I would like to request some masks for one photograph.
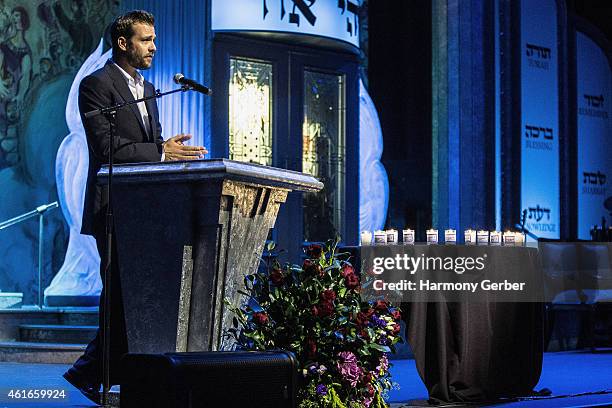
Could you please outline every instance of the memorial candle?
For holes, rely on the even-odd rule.
[[[507,231],[503,233],[503,241],[504,245],[509,246],[514,246],[516,243],[516,236],[515,232],[509,231]]]
[[[403,243],[406,244],[414,244],[415,242],[415,235],[414,230],[410,229],[404,229],[403,232]]]
[[[386,231],[382,230],[376,230],[374,233],[374,244],[377,245],[386,244],[387,242],[387,235]]]
[[[360,235],[361,246],[362,245],[372,245],[372,243],[373,235],[371,231],[362,231]]]
[[[390,229],[386,231],[387,237],[387,244],[398,244],[398,231],[394,229]]]
[[[427,244],[432,244],[434,245],[438,243],[438,230],[436,229],[430,229],[426,231],[427,239]]]
[[[489,242],[489,231],[481,230],[479,230],[476,236],[478,245],[487,245]]]
[[[455,245],[457,242],[456,230],[454,229],[449,229],[445,230],[445,243],[451,245]]]
[[[464,241],[466,245],[472,245],[476,243],[476,231],[471,229],[469,229],[464,232]]]
[[[490,244],[493,245],[501,245],[502,234],[498,231],[491,231],[490,234]]]

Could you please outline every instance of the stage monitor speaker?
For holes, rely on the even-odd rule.
[[[125,408],[148,407],[171,408],[210,408],[215,407],[234,408],[295,408],[296,402],[297,364],[293,353],[280,351],[270,352],[238,352],[197,352],[154,354],[126,354],[122,360],[122,379],[120,391],[120,407]]]

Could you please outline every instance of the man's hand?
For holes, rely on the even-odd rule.
[[[186,134],[180,134],[171,138],[164,142],[163,147],[165,156],[164,161],[194,160],[202,158],[208,152],[205,147],[199,146],[192,146],[184,145],[184,142],[192,138],[192,135]]]

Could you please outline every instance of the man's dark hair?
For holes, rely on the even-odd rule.
[[[134,10],[119,16],[115,20],[112,24],[110,29],[112,44],[113,56],[122,51],[118,47],[117,40],[118,42],[119,37],[124,37],[129,40],[134,34],[133,25],[139,23],[154,26],[154,16],[149,12],[142,10]]]

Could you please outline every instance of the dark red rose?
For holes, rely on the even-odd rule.
[[[319,277],[323,277],[325,274],[325,270],[319,265],[317,265],[314,273],[318,275]]]
[[[314,304],[311,308],[311,314],[314,316],[319,316],[320,313],[318,307],[315,305]]]
[[[321,317],[325,317],[330,315],[333,314],[335,308],[334,307],[333,303],[330,301],[324,301],[319,303],[319,313]]]
[[[273,284],[277,286],[282,284],[285,278],[285,277],[281,269],[277,268],[273,269],[269,276],[269,277]]]
[[[257,313],[253,313],[253,320],[260,325],[265,325],[267,322],[268,324],[269,319],[267,314],[263,312],[255,312]]]
[[[374,309],[381,311],[383,311],[387,310],[388,307],[388,303],[386,301],[382,300],[377,300],[374,304]]]
[[[360,328],[365,326],[369,320],[369,316],[362,312],[358,312],[358,313],[355,320],[359,328],[360,326]]]
[[[327,301],[334,301],[336,298],[336,294],[333,290],[329,289],[323,291],[320,296],[322,300]]]
[[[321,245],[316,244],[312,244],[307,247],[305,251],[307,256],[312,259],[319,259],[322,253],[322,249]]]
[[[373,308],[369,308],[365,313],[368,318],[369,318],[373,315],[375,310]]]
[[[396,309],[391,314],[394,320],[397,321],[401,320],[401,313],[400,311]]]
[[[355,271],[353,267],[349,264],[345,264],[341,269],[341,273],[342,277],[345,277],[349,275],[354,275],[355,273]]]
[[[370,384],[372,381],[373,377],[371,373],[369,372],[364,375],[362,380],[364,384]]]
[[[345,277],[345,283],[348,289],[354,289],[360,286],[360,282],[358,277],[353,273],[354,274],[350,274]]]
[[[371,384],[367,384],[367,388],[368,394],[370,397],[373,397],[375,392],[374,388]]]
[[[314,264],[315,266],[315,262],[310,259],[306,259],[303,263],[302,269],[305,271],[312,267]]]
[[[321,267],[317,261],[313,261],[313,260],[308,259],[306,260],[305,260],[302,267],[305,272],[310,275],[314,275],[323,276],[324,274],[323,268]]]
[[[371,340],[370,339],[369,335],[367,331],[368,330],[362,329],[359,333],[360,337],[361,337],[367,341]]]
[[[312,339],[307,339],[305,350],[306,349],[307,358],[312,359],[316,358],[317,347],[316,342]]]

